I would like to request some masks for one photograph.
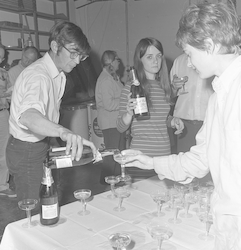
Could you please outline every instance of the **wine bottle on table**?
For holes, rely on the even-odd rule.
[[[136,76],[135,69],[134,67],[131,67],[132,82],[131,83],[131,94],[132,92],[131,98],[135,98],[137,103],[136,107],[134,110],[134,114],[135,118],[139,118],[149,116],[149,114],[147,102],[144,90]]]
[[[52,225],[57,223],[59,219],[59,207],[57,189],[53,179],[51,170],[49,167],[48,157],[44,162],[43,167],[43,176],[40,188],[39,196],[40,200],[40,221],[42,225]]]

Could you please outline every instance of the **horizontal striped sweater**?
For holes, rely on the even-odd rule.
[[[150,96],[152,104],[152,107],[149,108],[150,118],[146,120],[137,120],[134,116],[131,125],[131,133],[132,139],[131,143],[130,148],[137,149],[141,151],[145,154],[149,156],[155,156],[170,155],[170,141],[167,129],[166,121],[170,110],[170,104],[168,104],[165,98],[164,90],[160,87],[157,81],[153,80],[149,80],[151,85],[150,90]],[[128,100],[128,96],[130,92],[131,83],[127,83],[124,87],[121,94],[120,101],[119,110],[119,114],[117,120],[117,128],[121,133],[127,130],[130,126],[124,124],[122,117],[127,111],[126,107]]]

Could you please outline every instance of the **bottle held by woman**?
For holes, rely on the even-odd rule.
[[[149,115],[147,102],[145,92],[136,76],[134,67],[132,67],[131,70],[132,77],[131,88],[131,98],[135,98],[136,100],[136,106],[134,110],[134,116],[135,118],[139,118],[144,116],[148,116]]]

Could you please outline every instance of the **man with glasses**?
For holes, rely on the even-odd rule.
[[[62,97],[65,89],[66,79],[65,73],[71,72],[76,65],[87,58],[90,51],[90,46],[85,35],[79,27],[72,23],[68,22],[60,22],[53,27],[49,38],[49,51],[42,57],[23,70],[17,79],[14,86],[12,97],[9,122],[10,126],[10,136],[7,147],[6,153],[9,170],[13,175],[16,188],[16,192],[19,200],[25,198],[38,198],[39,187],[42,177],[42,164],[46,157],[49,146],[49,137],[59,137],[66,142],[66,154],[71,153],[72,159],[78,161],[81,157],[84,145],[90,146],[95,156],[96,149],[93,143],[87,140],[58,124],[59,120],[59,110]]]

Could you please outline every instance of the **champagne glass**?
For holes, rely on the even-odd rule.
[[[162,243],[164,240],[168,240],[173,235],[173,231],[170,227],[159,220],[152,220],[147,226],[147,230],[152,237],[152,238],[157,240],[158,244],[156,249],[151,249],[154,250],[164,250],[162,247]]]
[[[169,219],[168,222],[174,224],[179,224],[183,221],[179,218],[178,217],[177,219],[178,215],[179,210],[184,208],[184,204],[183,195],[179,193],[175,194],[173,194],[173,203],[174,217]]]
[[[87,209],[86,211],[86,199],[88,199],[91,195],[91,190],[87,189],[80,189],[75,191],[74,192],[74,197],[82,202],[82,207],[83,207],[82,211],[78,212],[79,215],[84,216],[89,214],[90,213]]]
[[[185,213],[180,214],[180,217],[185,218],[189,218],[194,217],[189,213],[188,213],[190,205],[193,204],[194,204],[198,201],[198,197],[196,193],[194,192],[189,192],[191,193],[187,193],[184,197],[184,205]]]
[[[26,228],[30,228],[34,226],[31,222],[31,210],[32,210],[37,206],[35,205],[39,202],[35,199],[24,199],[20,201],[19,200],[18,205],[21,210],[25,210],[26,212],[27,218],[27,222],[22,225],[22,227]]]
[[[174,184],[174,189],[176,189],[178,193],[182,194],[184,196],[189,190],[189,189],[188,185],[184,185],[177,182],[175,183]]]
[[[162,205],[166,202],[167,202],[168,199],[167,192],[162,190],[155,190],[155,191],[150,194],[150,195],[154,201],[157,205],[157,212],[154,213],[154,215],[158,217],[166,215],[165,214],[165,213],[161,211]]]
[[[167,211],[171,211],[173,207],[174,199],[174,195],[178,193],[178,191],[173,187],[169,189],[168,192],[168,196],[169,196],[167,204],[169,205],[164,209]]]
[[[129,182],[131,181],[131,177],[128,175],[126,175],[125,170],[125,164],[126,156],[122,155],[119,149],[115,149],[117,150],[114,150],[114,152],[113,156],[114,160],[120,164],[121,166],[121,175],[116,177],[120,180],[119,181]]]
[[[118,206],[114,208],[114,211],[116,211],[120,212],[125,210],[126,209],[122,206],[123,200],[124,198],[128,198],[130,195],[131,194],[130,191],[129,187],[126,185],[122,185],[124,186],[119,186],[114,188],[114,192],[116,197],[119,198]]]
[[[120,250],[125,249],[125,247],[129,245],[131,241],[131,237],[126,233],[125,232],[121,232],[119,233],[115,233],[110,235],[109,237],[109,241],[111,245],[111,246],[116,248],[116,250]]]
[[[114,189],[115,185],[116,184],[120,181],[119,180],[116,176],[109,176],[105,177],[105,182],[109,184],[110,184],[111,188],[111,195],[106,196],[110,199],[114,199],[115,197]]]
[[[214,236],[209,234],[210,228],[213,223],[213,218],[211,214],[207,212],[200,212],[198,216],[201,222],[205,223],[206,225],[206,232],[204,233],[199,234],[198,238],[199,237],[202,240],[209,241],[214,239]]]
[[[180,84],[181,83],[182,85],[180,89],[178,90],[177,95],[187,94],[188,92],[185,87],[185,83],[188,81],[188,77],[186,76],[180,78],[176,77],[176,81]]]

